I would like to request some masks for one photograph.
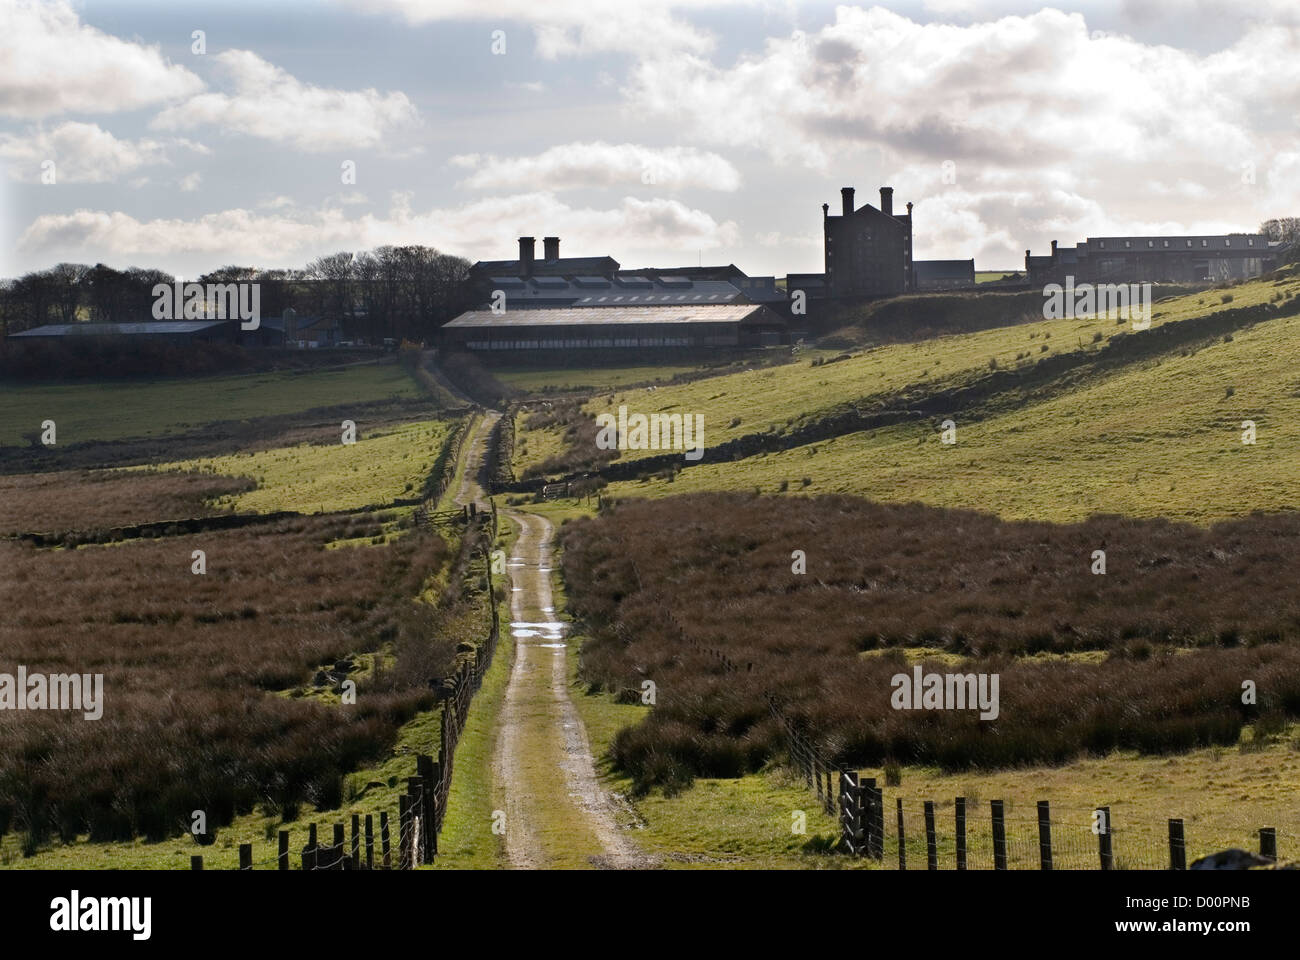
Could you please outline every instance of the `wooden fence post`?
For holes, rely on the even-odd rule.
[[[304,848],[302,858],[302,869],[305,871],[315,871],[317,868],[317,853],[318,849],[317,836],[317,824],[312,822],[309,826],[309,833],[307,845]]]
[[[290,868],[289,851],[289,830],[280,830],[278,833],[278,838],[277,869],[283,871],[288,871]]]
[[[884,835],[883,793],[875,778],[869,778],[867,792],[868,809],[871,826],[869,853],[875,860],[883,860]]]
[[[826,785],[825,796],[825,804],[824,808],[828,815],[834,815],[836,808],[836,800],[833,785],[832,771],[828,768],[825,774]]]
[[[398,870],[405,870],[411,869],[412,859],[410,854],[412,817],[411,816],[411,798],[409,794],[402,794],[398,796],[399,804],[399,847]]]
[[[965,805],[966,801],[964,797],[956,797],[955,802],[955,821],[956,835],[955,839],[956,849],[956,869],[960,871],[966,870],[967,866],[966,858],[967,854],[966,847],[966,810]]]
[[[351,814],[351,854],[352,864],[354,869],[358,868],[360,863],[360,818],[359,814]]]
[[[1007,870],[1007,855],[1004,804],[1003,800],[991,800],[992,831],[994,866],[994,870]]]
[[[1099,846],[1100,868],[1104,871],[1114,870],[1113,845],[1112,840],[1110,807],[1106,806],[1097,808],[1096,813],[1099,830],[1098,837]]]
[[[365,833],[366,861],[367,869],[374,870],[374,845],[373,816],[370,814],[366,814],[364,827]]]
[[[1177,871],[1186,869],[1186,857],[1184,831],[1184,821],[1180,818],[1170,818],[1168,822],[1169,834],[1170,858],[1171,869]]]
[[[424,837],[425,843],[423,854],[424,863],[432,863],[437,853],[437,800],[439,792],[439,781],[435,762],[431,755],[417,755],[417,771],[421,778],[424,786],[424,794],[423,815],[425,823]]]
[[[1053,869],[1050,811],[1050,802],[1045,800],[1037,803],[1040,852],[1040,866],[1042,870],[1049,871]]]
[[[906,870],[905,834],[904,821],[904,803],[903,798],[899,797],[896,799],[898,834],[898,858],[900,870]]]
[[[390,836],[389,824],[387,811],[381,811],[380,816],[381,844],[382,863],[385,870],[391,869]]]
[[[859,797],[856,780],[857,774],[841,770],[838,779],[838,794],[839,818],[842,842],[850,854],[857,856],[861,854],[861,820],[858,801]]]
[[[252,870],[252,843],[243,843],[239,845],[238,853],[239,859],[239,870]]]
[[[1260,855],[1275,862],[1277,861],[1276,829],[1271,827],[1260,828],[1259,834],[1260,838]]]
[[[423,778],[419,776],[407,777],[408,794],[411,798],[410,811],[412,828],[411,863],[412,868],[422,865],[427,841],[426,835],[427,821],[424,815],[424,804],[426,791]]]
[[[924,804],[924,814],[927,849],[927,870],[934,871],[938,869],[937,842],[935,823],[935,814],[933,801],[926,800]]]
[[[191,855],[191,870],[198,871],[203,870],[203,855]]]

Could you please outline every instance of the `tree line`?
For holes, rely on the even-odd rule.
[[[471,262],[423,245],[382,246],[358,253],[344,251],[317,258],[300,269],[264,269],[228,265],[185,281],[203,283],[258,282],[262,318],[280,317],[287,307],[301,315],[335,320],[349,338],[430,340],[437,328],[473,303],[468,281]],[[60,263],[50,268],[31,272],[11,280],[0,281],[0,336],[51,323],[99,322],[127,323],[151,320],[156,284],[174,284],[176,277],[162,270],[136,267],[120,270],[101,264]]]

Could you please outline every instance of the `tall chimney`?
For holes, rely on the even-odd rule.
[[[907,210],[907,214],[909,217],[912,215],[913,203],[909,201],[906,205]]]
[[[527,276],[532,276],[535,257],[535,237],[519,237],[519,258],[522,275]]]
[[[842,201],[842,214],[846,217],[851,216],[854,211],[854,193],[855,191],[853,187],[841,187]]]
[[[560,238],[556,237],[543,237],[544,245],[544,259],[550,261],[559,259],[559,250]]]
[[[880,208],[883,213],[888,216],[892,216],[892,203],[893,187],[880,187]]]
[[[822,207],[824,220],[828,215],[829,205],[823,202]]]

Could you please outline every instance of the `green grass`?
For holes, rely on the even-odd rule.
[[[745,435],[785,431],[798,423],[866,398],[926,385],[966,383],[989,373],[991,361],[1001,370],[1031,365],[1044,356],[1098,350],[1103,342],[1093,342],[1097,333],[1104,339],[1131,328],[1107,317],[1042,321],[865,350],[848,359],[816,367],[803,362],[728,375],[675,386],[618,392],[610,402],[604,397],[595,398],[584,407],[589,413],[614,412],[623,404],[632,413],[703,414],[705,445],[716,445]],[[1152,327],[1221,309],[1224,291],[1207,291],[1159,303],[1153,311]],[[1300,280],[1291,280],[1283,287],[1261,280],[1231,289],[1231,308],[1267,302],[1277,291],[1300,292]],[[623,459],[657,455],[660,450],[623,451]],[[517,433],[516,444],[527,442],[529,432]]]
[[[704,464],[681,471],[673,484],[628,482],[610,485],[610,496],[667,495],[705,489],[754,489],[775,493],[787,481],[790,491],[805,494],[849,493],[892,502],[912,501],[993,511],[1008,519],[1080,520],[1097,512],[1207,522],[1260,510],[1273,511],[1300,507],[1300,385],[1291,359],[1300,351],[1300,317],[1273,319],[1186,356],[1176,355],[1145,362],[1090,381],[1065,394],[981,421],[958,422],[957,444],[943,445],[932,423],[913,423],[843,437],[733,463]],[[1243,445],[1241,423],[1246,419],[1257,422],[1257,444]]]
[[[647,854],[660,856],[664,868],[816,869],[855,865],[848,859],[824,853],[836,836],[836,823],[817,806],[815,795],[777,769],[732,780],[699,778],[691,788],[671,797],[658,792],[632,799],[631,781],[610,768],[607,750],[619,730],[638,722],[652,708],[638,704],[618,704],[608,693],[588,694],[576,677],[581,636],[570,639],[569,650],[572,698],[583,720],[604,786],[627,801],[632,840]],[[804,834],[793,833],[795,811],[804,812]]]
[[[222,475],[247,476],[259,481],[257,490],[220,499],[216,505],[242,512],[269,512],[288,509],[303,512],[332,512],[419,496],[424,480],[455,425],[439,419],[400,425],[367,432],[360,427],[354,444],[301,445],[242,454],[197,459],[164,465],[159,469],[204,471]]]
[[[975,271],[975,281],[977,284],[1001,280],[1006,276],[1019,273],[1023,275],[1023,269],[1011,269],[999,271]]]
[[[55,384],[4,383],[4,412],[0,424],[0,445],[22,444],[22,433],[37,429],[45,419],[55,420],[59,445],[158,436],[190,430],[215,421],[246,419],[298,412],[318,407],[421,396],[414,382],[396,363],[358,365],[310,372],[262,373],[219,377]]]
[[[539,464],[551,457],[562,454],[566,446],[563,428],[553,426],[532,430],[526,429],[524,425],[531,415],[531,411],[521,410],[515,414],[515,433],[516,441],[513,448],[512,469],[516,477],[521,477],[528,468]]]
[[[493,578],[499,595],[498,611],[503,627],[493,661],[473,702],[456,750],[453,777],[435,867],[449,869],[493,869],[503,866],[504,838],[491,832],[493,812],[498,806],[492,764],[496,746],[497,724],[512,666],[514,641],[509,628],[509,581],[507,576],[499,575]],[[494,548],[505,551],[508,556],[520,530],[514,523],[502,514],[502,526]]]
[[[546,391],[605,390],[617,388],[634,383],[666,381],[679,374],[692,373],[700,369],[702,365],[680,364],[646,364],[622,366],[578,366],[555,369],[541,369],[533,367],[493,367],[490,371],[497,379],[508,386],[531,393],[538,393]]]

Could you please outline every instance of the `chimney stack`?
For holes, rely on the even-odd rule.
[[[532,276],[535,257],[535,237],[519,237],[519,258],[522,275],[527,276]]]
[[[908,218],[912,216],[913,203],[909,201],[906,205]]]
[[[829,205],[823,202],[822,206],[824,219],[828,217]]]
[[[892,203],[893,187],[880,187],[880,208],[883,213],[888,216],[892,216]]]
[[[559,250],[560,238],[556,237],[543,237],[544,245],[544,259],[550,261],[559,259]]]
[[[853,187],[841,187],[842,201],[842,214],[846,217],[851,216],[854,210],[854,193],[855,191]]]

